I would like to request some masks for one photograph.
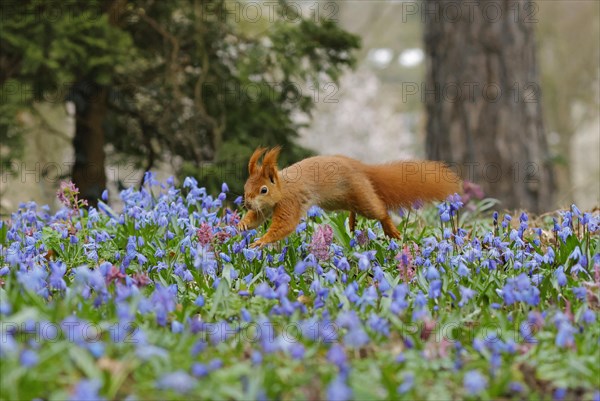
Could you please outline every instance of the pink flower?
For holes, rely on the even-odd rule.
[[[112,265],[111,268],[106,277],[106,281],[109,283],[113,281],[118,281],[126,278],[127,276],[121,272],[119,268],[118,268],[114,265]]]
[[[212,228],[208,223],[204,222],[200,225],[200,227],[197,231],[197,235],[199,243],[203,246],[211,245],[214,235],[212,231]]]
[[[79,192],[78,188],[75,185],[72,181],[65,182],[61,182],[59,190],[57,192],[57,196],[60,202],[64,204],[65,206],[70,208],[74,206],[74,201]]]
[[[317,227],[316,231],[313,236],[309,249],[317,259],[321,261],[328,260],[330,256],[329,249],[333,239],[333,231],[331,226],[327,225],[322,225]]]
[[[463,181],[463,190],[462,201],[465,205],[470,199],[483,199],[485,195],[481,186],[469,181]]]
[[[414,258],[408,246],[409,245],[405,245],[401,253],[398,253],[395,258],[395,259],[399,261],[398,268],[401,276],[405,282],[410,282],[414,277],[416,273],[413,262]],[[415,252],[417,249],[416,244],[415,246]]]
[[[142,272],[141,273],[137,272],[139,273],[134,273],[133,277],[133,281],[135,282],[138,287],[142,287],[148,285],[151,281],[147,274]]]

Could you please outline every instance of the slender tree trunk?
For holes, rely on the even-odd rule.
[[[73,92],[76,108],[76,127],[73,142],[75,157],[75,161],[72,172],[72,179],[80,191],[81,197],[87,199],[90,206],[95,206],[102,192],[106,188],[105,159],[104,145],[105,139],[103,124],[107,111],[107,88],[102,86],[83,81],[74,85]]]
[[[426,146],[428,157],[457,163],[463,178],[480,184],[488,196],[498,198],[506,208],[524,208],[538,213],[553,207],[554,179],[543,126],[538,69],[536,64],[534,35],[535,23],[535,4],[524,0],[484,0],[464,3],[444,0],[425,0],[423,4],[425,21],[425,43],[427,58],[426,85],[422,92],[428,116]]]

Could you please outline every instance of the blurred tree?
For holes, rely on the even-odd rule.
[[[9,57],[0,61],[15,67],[11,79],[35,86],[40,93],[51,87],[72,83],[65,99],[73,101],[76,107],[75,164],[72,176],[85,197],[94,202],[104,186],[104,143],[112,144],[118,156],[138,162],[146,171],[166,155],[184,160],[183,172],[203,175],[203,185],[213,187],[223,180],[230,182],[234,192],[241,192],[247,157],[257,145],[284,145],[283,163],[305,156],[306,152],[292,143],[301,125],[292,118],[297,112],[309,114],[314,105],[316,91],[326,80],[337,82],[342,68],[353,64],[352,51],[360,46],[358,38],[338,28],[334,22],[311,15],[282,1],[276,7],[248,9],[248,3],[222,0],[208,1],[107,0],[96,2],[75,2],[55,21],[38,23],[32,35],[27,24],[13,22],[2,26],[2,51],[10,50]],[[18,14],[35,15],[40,8],[57,6],[57,2],[9,1]],[[31,59],[40,61],[26,73],[17,63]]]
[[[459,5],[452,1],[427,0],[423,3],[425,20],[425,42],[427,59],[426,86],[424,96],[428,115],[426,148],[429,157],[458,163],[465,178],[480,183],[488,195],[499,198],[505,208],[524,208],[538,212],[553,208],[554,178],[543,126],[538,67],[536,63],[534,35],[537,4],[523,0],[504,1],[491,0]]]
[[[104,135],[103,122],[106,116],[106,97],[117,66],[127,63],[130,58],[128,51],[132,43],[129,35],[116,27],[117,17],[121,14],[126,2],[121,0],[58,3],[40,0],[7,0],[1,2],[0,49],[0,90],[3,95],[2,116],[0,123],[0,135],[4,138],[18,138],[25,134],[18,118],[20,109],[32,109],[35,102],[63,103],[68,99],[75,104],[76,129],[73,142],[75,155],[72,176],[82,192],[93,204],[106,184],[104,165]],[[21,142],[16,139],[3,143],[7,156],[2,162],[10,163],[19,153]]]

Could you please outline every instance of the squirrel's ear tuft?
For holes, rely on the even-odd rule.
[[[248,171],[250,175],[253,175],[256,171],[259,158],[266,152],[267,148],[259,147],[254,152],[250,158],[248,166]]]
[[[273,184],[277,178],[277,160],[281,150],[281,146],[276,146],[268,151],[264,156],[262,170],[263,168],[263,176],[270,179]]]

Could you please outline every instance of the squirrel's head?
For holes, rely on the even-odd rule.
[[[265,148],[257,148],[251,157],[248,165],[249,177],[244,186],[244,190],[245,204],[248,209],[260,211],[271,209],[280,201],[282,197],[279,173],[277,166],[277,161],[281,148],[278,146],[268,150]],[[260,166],[258,163],[259,159],[264,153],[264,157]]]

